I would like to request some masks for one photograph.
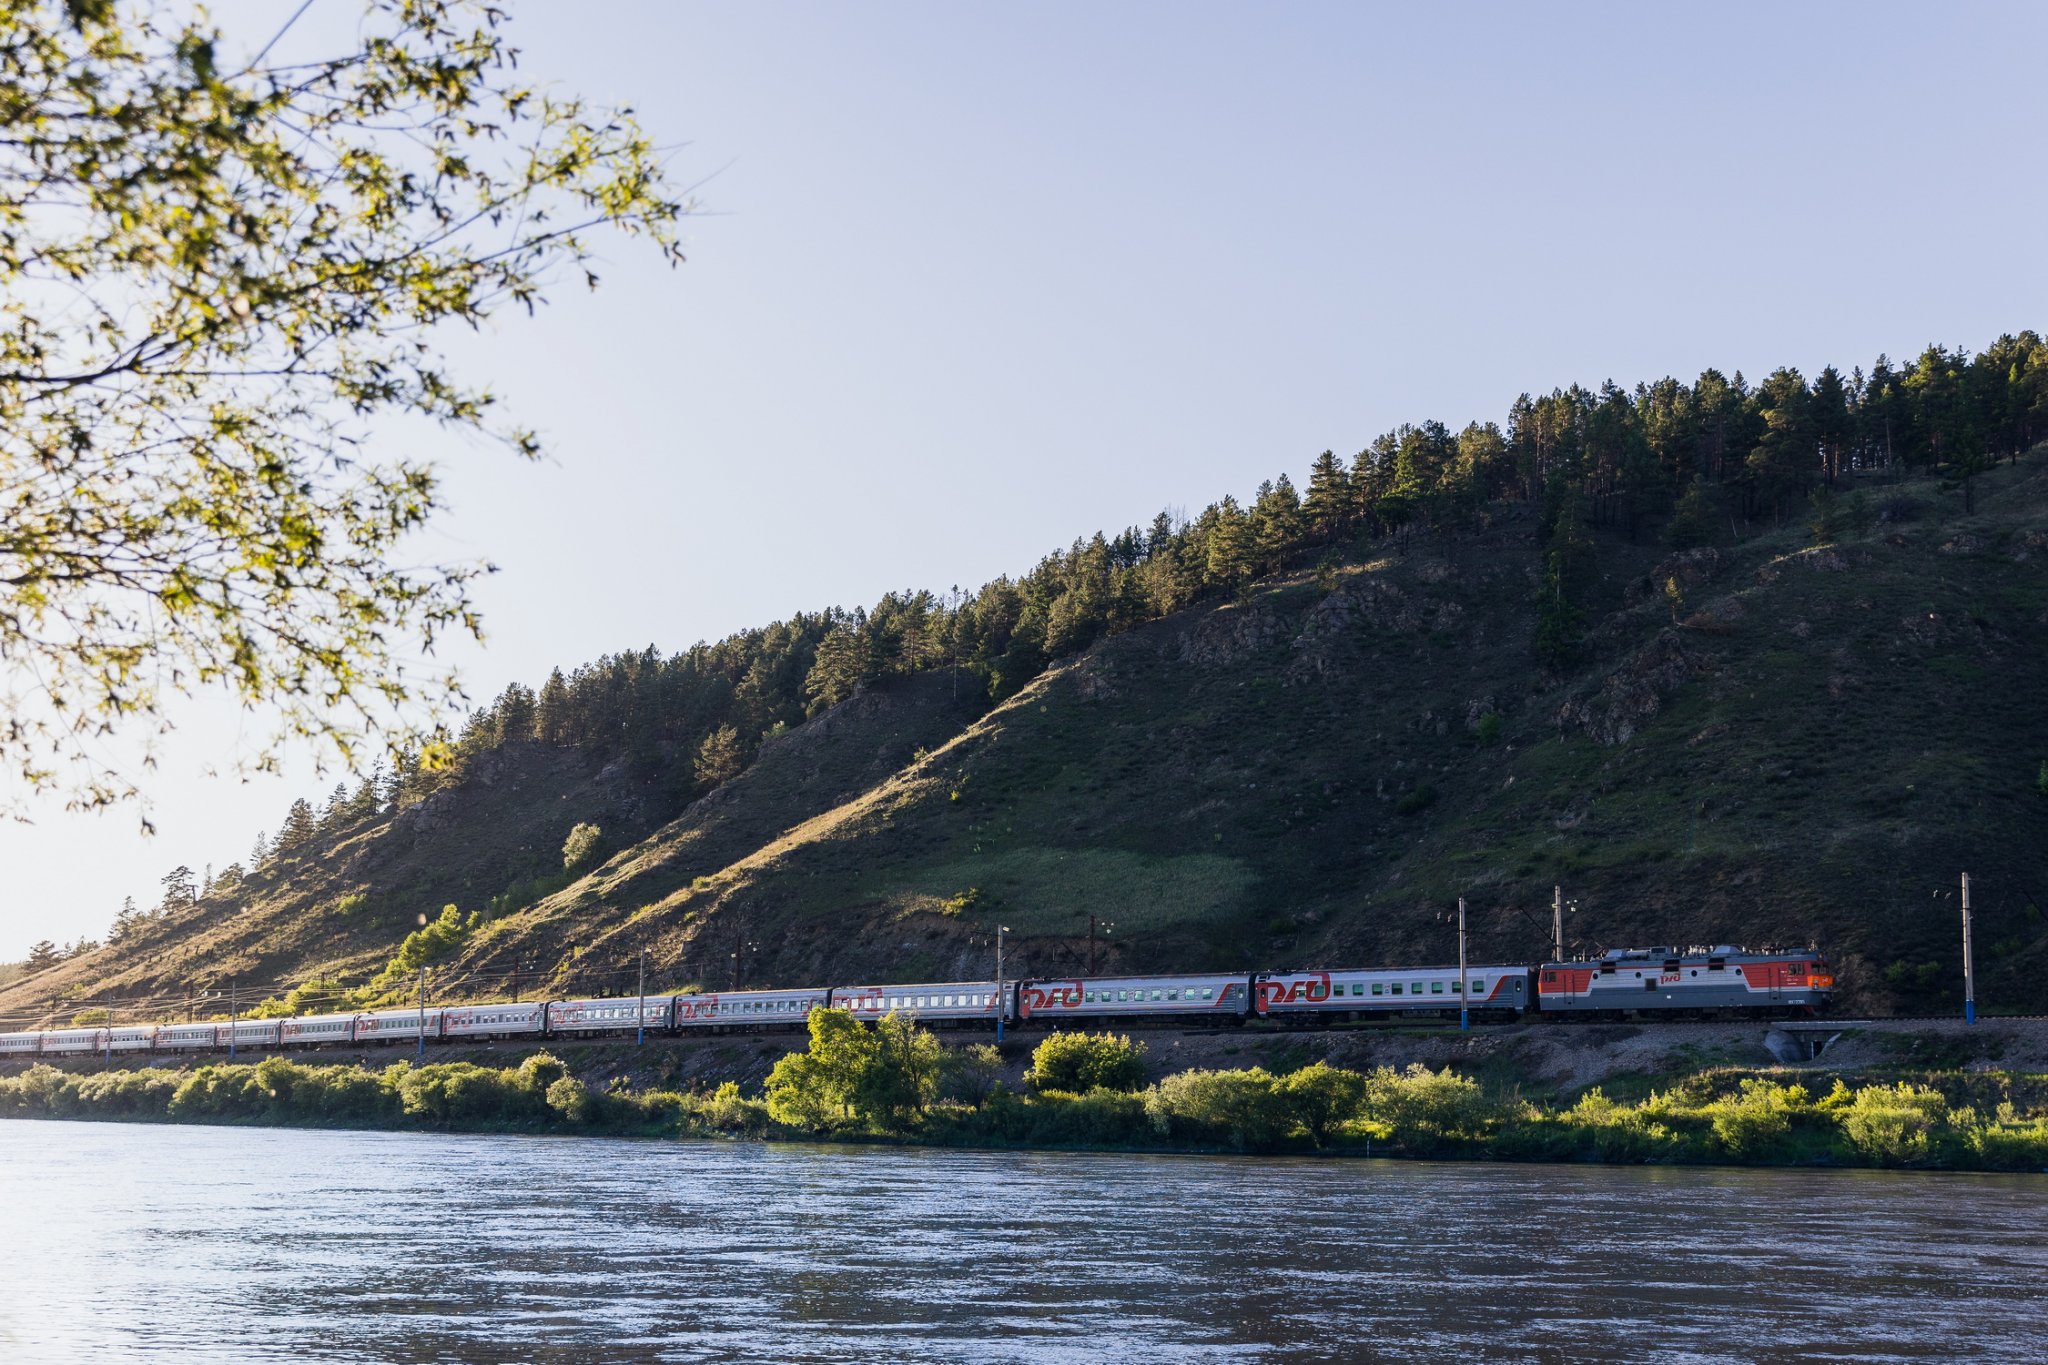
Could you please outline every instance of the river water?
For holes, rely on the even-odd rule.
[[[2048,1177],[1482,1165],[949,1151],[10,1122],[0,1124],[0,1361],[75,1362],[1139,1361],[2042,1361],[2048,1358]]]

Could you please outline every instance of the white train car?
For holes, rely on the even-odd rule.
[[[850,1011],[856,1019],[873,1021],[895,1012],[920,1022],[949,1021],[994,1024],[999,1014],[998,986],[995,981],[840,987],[831,991],[831,1006]]]
[[[252,1048],[265,1048],[279,1046],[282,1024],[281,1020],[240,1020],[224,1025],[218,1025],[217,1047]]]
[[[116,1053],[153,1050],[155,1043],[157,1026],[121,1026],[106,1030],[108,1036],[103,1045],[106,1051]]]
[[[423,1035],[429,1039],[438,1038],[444,1010],[440,1007],[429,1007],[423,1012],[416,1007],[368,1012],[355,1016],[354,1042],[416,1042]]]
[[[39,1051],[44,1055],[88,1054],[101,1051],[101,1040],[102,1030],[91,1028],[72,1028],[41,1033],[42,1046]]]
[[[547,1006],[539,1002],[503,1003],[446,1007],[443,1011],[442,1037],[480,1039],[539,1035],[544,1031]]]
[[[1024,981],[1018,989],[1018,1017],[1035,1023],[1056,1024],[1060,1022],[1154,1016],[1175,1016],[1220,1022],[1243,1019],[1252,1009],[1249,974],[1209,974],[1188,976],[1145,976]]]
[[[193,1023],[162,1025],[157,1028],[153,1048],[160,1051],[211,1050],[217,1043],[224,1044],[224,1025],[209,1023],[200,1024]]]
[[[41,1036],[39,1032],[0,1033],[0,1056],[34,1055],[40,1051],[40,1040]]]
[[[644,1002],[644,1013],[639,998],[605,998],[551,1002],[545,1008],[545,1031],[552,1035],[570,1033],[596,1033],[667,1028],[672,1004],[672,997],[649,995]]]
[[[1294,1021],[1375,1016],[1456,1016],[1461,1007],[1490,1016],[1516,1016],[1532,1007],[1531,969],[1527,966],[1471,965],[1462,986],[1457,966],[1360,970],[1321,970],[1259,974],[1255,1010],[1262,1017]]]
[[[794,989],[718,992],[674,996],[674,1026],[680,1030],[786,1027],[802,1027],[812,1009],[826,1007],[834,992],[820,986]]]
[[[351,1043],[355,1038],[356,1014],[344,1013],[289,1018],[281,1021],[280,1042],[286,1046],[314,1046]]]

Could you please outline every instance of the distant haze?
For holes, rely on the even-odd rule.
[[[1519,391],[1791,364],[1812,372],[2048,324],[2038,89],[2048,10],[2038,6],[1527,7],[735,5],[527,3],[516,27],[529,76],[637,108],[709,209],[678,273],[619,242],[595,297],[564,286],[541,316],[448,344],[551,439],[555,463],[526,469],[481,448],[443,449],[454,510],[421,553],[494,559],[503,570],[481,590],[492,644],[459,656],[477,698],[621,647],[676,649],[803,608],[868,603],[889,588],[976,585],[1085,534],[1237,493],[1330,447],[1346,456],[1402,420],[1500,418]],[[334,784],[305,768],[244,784],[201,774],[233,758],[236,716],[199,707],[147,778],[157,836],[141,838],[134,809],[0,829],[0,960],[38,939],[101,935],[125,893],[150,905],[166,869],[240,859],[294,797]],[[313,53],[354,11],[323,0],[292,40]],[[267,38],[278,7],[244,2],[221,11],[238,39]]]

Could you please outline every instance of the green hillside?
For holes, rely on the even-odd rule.
[[[1449,959],[1456,898],[1468,898],[1476,957],[1531,962],[1547,951],[1551,886],[1577,903],[1566,934],[1574,948],[1665,942],[1818,943],[1838,963],[1847,1010],[1930,1011],[1958,1003],[1957,874],[1973,874],[1981,999],[1989,1008],[2048,1010],[2048,453],[2031,443],[2048,412],[2048,351],[2029,335],[1973,359],[1932,349],[1915,366],[1855,377],[1852,401],[1782,370],[1755,391],[1710,372],[1694,385],[1520,399],[1507,428],[1401,428],[1344,466],[1326,455],[1300,498],[1283,478],[1245,509],[1226,498],[1197,517],[1083,542],[971,595],[892,594],[872,610],[809,615],[676,655],[623,654],[506,694],[474,716],[441,770],[421,761],[291,816],[276,842],[200,895],[127,920],[119,937],[0,985],[0,1020],[51,1020],[103,996],[140,1015],[234,980],[261,997],[318,979],[293,1007],[398,997],[427,963],[437,997],[628,989],[643,951],[656,987],[987,977],[1000,926],[1008,926],[1013,975],[1080,971],[1095,915],[1103,969],[1250,968]],[[598,828],[596,851],[565,868],[564,842],[580,824]]]

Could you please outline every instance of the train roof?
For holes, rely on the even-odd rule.
[[[1628,961],[1659,961],[1673,959],[1689,960],[1719,958],[1753,961],[1792,958],[1811,958],[1819,956],[1818,949],[1767,947],[1752,949],[1736,945],[1715,945],[1630,947],[1609,949],[1595,957],[1546,961],[1543,965],[1549,967]]]

